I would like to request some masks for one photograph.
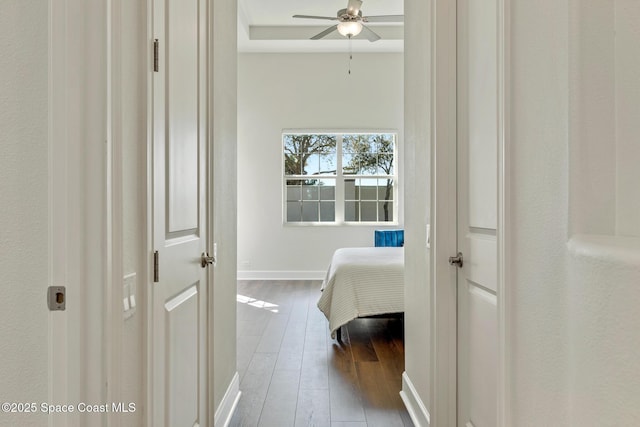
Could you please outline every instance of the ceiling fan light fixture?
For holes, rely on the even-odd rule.
[[[354,37],[358,35],[362,30],[363,26],[359,21],[345,21],[337,23],[337,29],[339,33],[343,36],[348,37]]]

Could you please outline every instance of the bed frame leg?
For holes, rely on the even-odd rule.
[[[342,335],[341,331],[342,327],[339,327],[336,332],[336,337],[338,342],[341,343],[342,343]]]

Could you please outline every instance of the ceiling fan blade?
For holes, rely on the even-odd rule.
[[[321,39],[331,33],[337,30],[337,25],[336,25],[326,29],[318,34],[310,38],[312,40],[316,40]]]
[[[367,16],[362,18],[363,23],[364,22],[404,22],[404,15],[383,15],[379,16]]]
[[[347,13],[352,16],[358,16],[362,5],[362,0],[349,0],[348,2],[347,9]]]
[[[335,17],[316,16],[304,15],[293,15],[293,18],[315,19],[324,20],[336,20],[339,18]]]
[[[380,39],[381,37],[376,33],[369,28],[367,26],[363,25],[361,34],[371,42],[374,42]]]

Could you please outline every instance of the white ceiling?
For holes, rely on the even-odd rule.
[[[331,21],[292,18],[293,14],[336,17],[336,11],[347,7],[347,0],[238,0],[238,51],[243,52],[348,52],[350,42],[336,32],[322,40],[309,40],[309,38],[335,23]],[[352,51],[357,52],[403,52],[403,25],[396,23],[369,23],[369,27],[383,38],[374,43],[356,36],[352,41]],[[403,15],[403,0],[363,0],[362,11],[364,16],[389,15]]]

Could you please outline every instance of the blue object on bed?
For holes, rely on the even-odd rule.
[[[399,230],[375,230],[375,247],[404,247],[404,230]]]

